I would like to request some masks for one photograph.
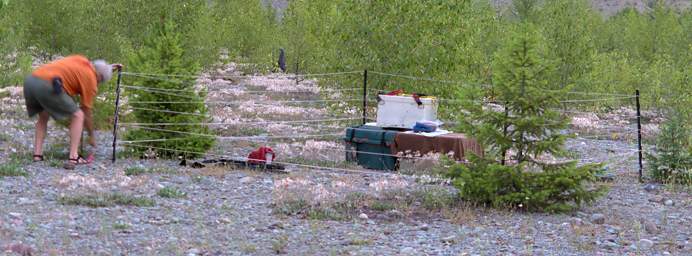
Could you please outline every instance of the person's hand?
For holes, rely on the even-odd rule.
[[[88,142],[92,147],[96,147],[96,145],[95,136],[89,136]]]
[[[115,64],[111,64],[114,71],[115,70],[121,70],[123,66],[122,64],[117,63]]]

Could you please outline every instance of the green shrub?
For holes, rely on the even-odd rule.
[[[656,142],[656,154],[647,154],[648,163],[651,175],[654,180],[659,182],[688,184],[692,184],[692,143],[690,134],[691,130],[689,121],[681,111],[675,111],[667,121],[663,125],[661,132]]]
[[[173,23],[167,22],[160,26],[157,37],[150,40],[131,58],[127,67],[132,72],[183,75],[180,77],[165,79],[137,78],[129,78],[128,82],[136,86],[152,88],[148,90],[130,90],[128,96],[133,99],[130,103],[133,110],[134,119],[139,123],[203,123],[208,121],[207,109],[204,103],[205,91],[197,92],[193,89],[194,81],[189,75],[195,75],[199,70],[198,64],[183,59],[184,51],[180,42],[180,34],[175,32]],[[188,158],[199,156],[208,150],[213,145],[214,139],[207,126],[179,125],[161,126],[157,125],[130,129],[126,135],[126,139],[134,141],[141,140],[173,139],[165,141],[144,142],[130,148],[137,152],[144,152],[148,146],[154,147],[158,156],[169,158],[180,156]],[[169,102],[187,102],[184,104]]]
[[[470,165],[455,165],[450,171],[450,175],[453,179],[453,185],[458,188],[461,199],[476,203],[499,208],[506,207],[514,209],[524,209],[530,211],[563,212],[575,210],[583,204],[592,202],[605,192],[603,187],[593,186],[595,187],[584,186],[584,182],[595,182],[594,170],[599,166],[595,165],[586,165],[577,167],[575,162],[562,165],[545,166],[542,171],[527,171],[524,164],[511,166],[503,165],[494,162],[476,158]]]

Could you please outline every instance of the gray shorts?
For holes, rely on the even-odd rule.
[[[54,91],[51,82],[33,76],[29,76],[25,78],[24,87],[24,94],[28,115],[32,117],[41,112],[46,111],[56,120],[64,120],[70,118],[79,108],[75,101],[66,93],[64,91],[59,94],[54,93]]]

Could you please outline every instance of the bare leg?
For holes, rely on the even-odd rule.
[[[78,111],[74,113],[72,117],[71,122],[69,129],[70,140],[69,157],[71,159],[78,159],[78,150],[80,142],[83,127],[84,119],[84,114],[82,110],[78,110]]]
[[[34,155],[38,155],[38,156],[42,155],[43,150],[42,148],[43,144],[47,131],[47,123],[49,119],[49,115],[48,112],[44,111],[39,113],[39,117],[35,127],[35,138]],[[41,160],[37,158],[39,157],[34,157],[34,160]]]

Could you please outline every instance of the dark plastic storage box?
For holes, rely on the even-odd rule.
[[[398,131],[385,130],[380,127],[370,126],[365,126],[350,127],[346,129],[344,140],[346,143],[346,161],[355,161],[364,168],[380,170],[397,170],[397,158],[392,155],[391,146]]]

